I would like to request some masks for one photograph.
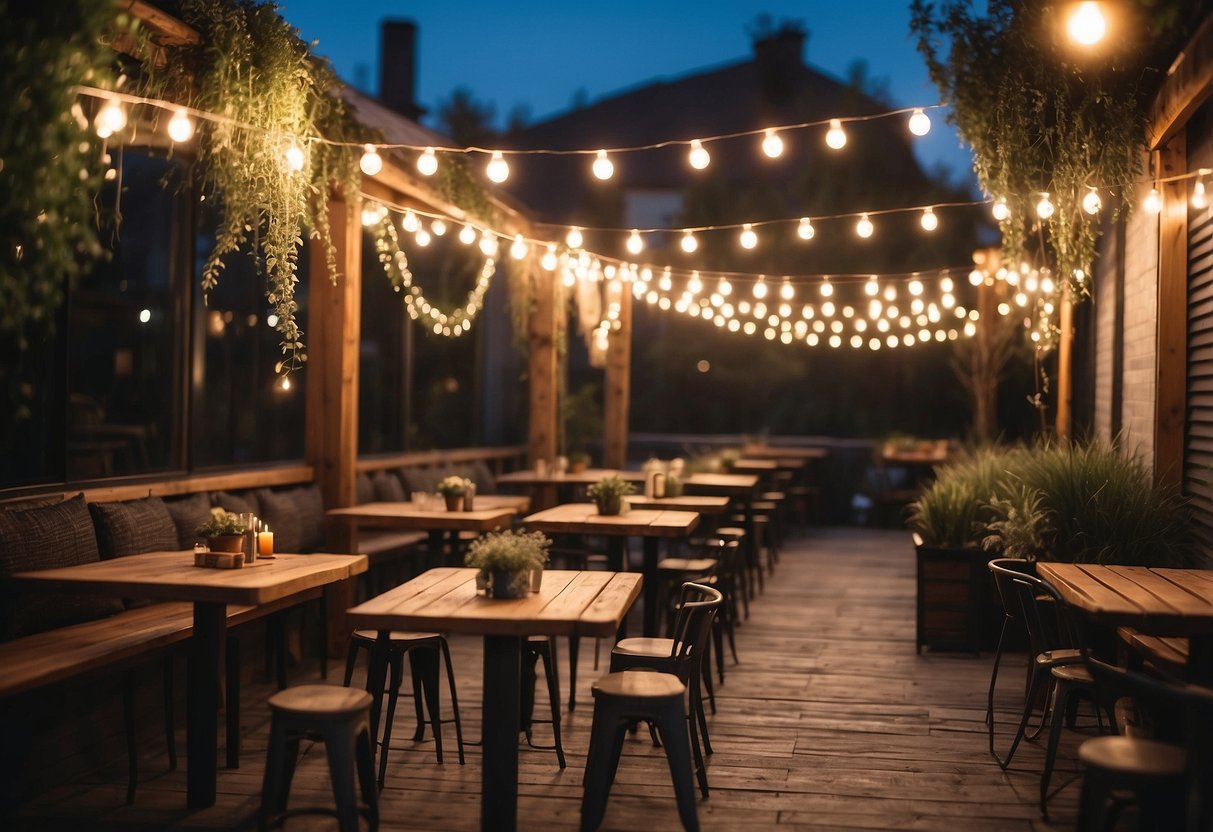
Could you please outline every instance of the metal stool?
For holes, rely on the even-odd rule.
[[[560,768],[564,769],[566,764],[561,737],[561,730],[559,681],[556,668],[556,638],[549,636],[531,636],[524,642],[522,656],[521,722],[528,745],[532,748],[542,750],[555,750]],[[535,664],[540,658],[543,662],[550,709],[550,719],[542,720],[533,718],[535,691]],[[555,742],[550,746],[542,746],[534,744],[532,725],[537,724],[552,724]]]
[[[338,818],[340,832],[357,832],[359,813],[367,817],[372,831],[378,828],[377,791],[374,776],[369,727],[369,714],[372,698],[367,692],[329,685],[305,685],[278,692],[268,699],[272,715],[271,729],[258,825],[260,831],[279,825],[289,817],[310,813],[328,814]],[[325,743],[337,809],[305,808],[287,811],[286,804],[297,761],[300,738],[318,735]],[[364,807],[358,807],[355,791],[355,772],[360,783]]]

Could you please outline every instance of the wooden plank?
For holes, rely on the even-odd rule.
[[[12,489],[1,493],[5,495],[0,503],[24,500],[31,496],[52,495],[67,498],[83,493],[87,502],[98,502],[140,499],[150,496],[171,497],[205,491],[232,490],[310,483],[313,479],[313,468],[309,465],[287,465],[260,468],[221,474],[197,475],[119,485],[112,485],[93,488],[56,489]]]
[[[674,537],[686,535],[698,521],[698,514],[693,512],[634,509],[620,515],[607,516],[598,514],[596,506],[590,503],[571,503],[558,506],[527,516],[520,521],[527,529],[559,534],[598,534],[624,536]]]
[[[1213,89],[1213,18],[1207,17],[1168,70],[1167,78],[1155,99],[1148,118],[1146,134],[1149,148],[1156,149],[1175,136],[1181,135],[1190,117]]]
[[[417,509],[413,503],[396,502],[392,503],[371,503],[326,511],[326,516],[342,522],[369,527],[451,531],[465,531],[486,532],[506,526],[516,512],[509,508],[499,508],[468,511],[425,510]]]
[[[1164,209],[1159,217],[1157,320],[1156,330],[1157,344],[1154,437],[1154,478],[1159,484],[1177,487],[1182,484],[1182,473],[1186,411],[1187,377],[1188,230],[1187,179],[1181,179],[1160,185]],[[1187,173],[1186,133],[1179,132],[1157,151],[1157,172],[1159,177],[1170,177]]]
[[[1077,564],[1041,563],[1037,567],[1040,578],[1053,585],[1067,602],[1088,613],[1099,616],[1140,615],[1145,611],[1140,605],[1111,588],[1104,582],[1092,576],[1089,566]],[[1105,568],[1096,566],[1096,570]]]
[[[618,328],[609,332],[605,371],[603,461],[605,467],[623,468],[626,464],[628,448],[632,327],[632,297],[630,285],[617,278],[609,283],[607,289],[607,302],[612,305],[618,304]]]
[[[369,456],[364,456],[358,460],[356,468],[359,473],[368,473],[405,467],[442,467],[477,461],[494,462],[518,462],[526,457],[526,446],[512,446],[480,447],[438,450]]]
[[[642,576],[636,573],[615,573],[607,584],[581,615],[577,624],[577,632],[583,636],[604,637],[613,637],[624,617],[639,595],[643,581]]]
[[[1165,576],[1146,567],[1112,566],[1108,569],[1113,573],[1122,577],[1139,587],[1152,598],[1179,615],[1213,616],[1213,597],[1205,598],[1192,592]],[[1149,601],[1143,601],[1143,606]]]
[[[633,483],[644,483],[644,476],[643,472],[614,469],[589,469],[579,472],[568,472],[562,473],[552,470],[540,476],[532,467],[508,473],[496,479],[499,484],[534,486],[539,485],[590,485],[608,477],[616,476]]]
[[[557,456],[559,431],[558,416],[558,334],[561,328],[557,317],[564,309],[562,292],[554,273],[536,267],[532,257],[523,268],[528,268],[527,275],[533,294],[528,324],[528,375],[529,385],[528,464],[532,469],[540,459],[550,464]]]
[[[729,498],[721,496],[691,495],[669,498],[647,498],[640,495],[628,496],[628,501],[633,509],[667,510],[682,510],[714,515],[724,513],[730,506]]]

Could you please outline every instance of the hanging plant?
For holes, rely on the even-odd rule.
[[[1127,210],[1145,147],[1144,123],[1148,103],[1163,76],[1164,61],[1195,17],[1184,11],[1194,4],[1189,0],[1156,0],[1114,4],[1118,36],[1094,52],[1081,52],[1065,41],[1065,5],[1049,0],[989,0],[987,15],[978,15],[967,0],[947,0],[939,4],[913,0],[911,27],[934,81],[952,106],[949,118],[973,150],[975,173],[986,194],[1006,201],[1010,214],[1000,222],[1006,264],[1022,263],[1030,233],[1041,232],[1059,278],[1058,293],[1067,282],[1075,297],[1085,296],[1088,284],[1077,275],[1090,272],[1099,233],[1099,221],[1083,211],[1083,201],[1093,187],[1105,197],[1116,193]],[[1045,193],[1055,209],[1050,217],[1040,218],[1035,207]]]
[[[72,88],[81,84],[113,89],[117,83],[112,70],[114,53],[104,42],[105,33],[134,32],[134,23],[125,14],[115,17],[111,5],[87,0],[61,0],[49,3],[0,1],[0,17],[6,30],[0,49],[0,73],[7,91],[0,99],[0,335],[15,337],[21,348],[51,332],[67,291],[102,253],[97,234],[94,207],[90,196],[100,189],[104,169],[103,148]]]
[[[352,139],[356,127],[339,95],[340,84],[328,63],[312,55],[296,30],[279,15],[275,3],[250,0],[184,0],[181,10],[182,19],[201,34],[201,43],[169,47],[165,67],[159,70],[150,60],[145,64],[147,93],[222,116],[219,120],[207,120],[199,129],[198,156],[207,194],[218,198],[222,214],[214,246],[202,269],[204,298],[217,285],[226,258],[252,242],[257,248],[267,276],[267,298],[277,315],[283,358],[275,368],[282,374],[298,368],[306,359],[295,299],[299,251],[305,226],[322,242],[331,279],[337,280],[335,249],[329,235],[328,193],[334,181],[353,195],[359,180],[354,148],[307,139],[316,135],[343,142]]]

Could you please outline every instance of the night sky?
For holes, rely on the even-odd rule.
[[[909,0],[871,0],[796,2],[655,2],[651,0],[614,0],[608,3],[505,2],[486,0],[443,0],[426,3],[373,0],[340,4],[331,0],[282,0],[282,13],[308,39],[319,39],[318,52],[330,58],[344,79],[374,94],[377,83],[380,20],[385,17],[410,18],[419,24],[418,99],[432,111],[458,86],[468,87],[479,100],[494,103],[500,124],[514,107],[522,104],[536,121],[566,109],[580,90],[591,100],[662,77],[676,77],[698,69],[747,59],[752,52],[747,30],[759,14],[767,13],[777,22],[786,19],[802,21],[809,31],[807,62],[842,79],[853,60],[866,60],[871,78],[887,78],[893,101],[902,106],[937,103],[940,98],[909,35]],[[928,167],[942,161],[957,177],[971,177],[969,155],[937,110],[931,135],[916,142],[920,158]]]

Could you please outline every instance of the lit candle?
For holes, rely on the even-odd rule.
[[[273,534],[266,525],[258,534],[258,543],[259,557],[264,558],[274,558],[274,553]]]

